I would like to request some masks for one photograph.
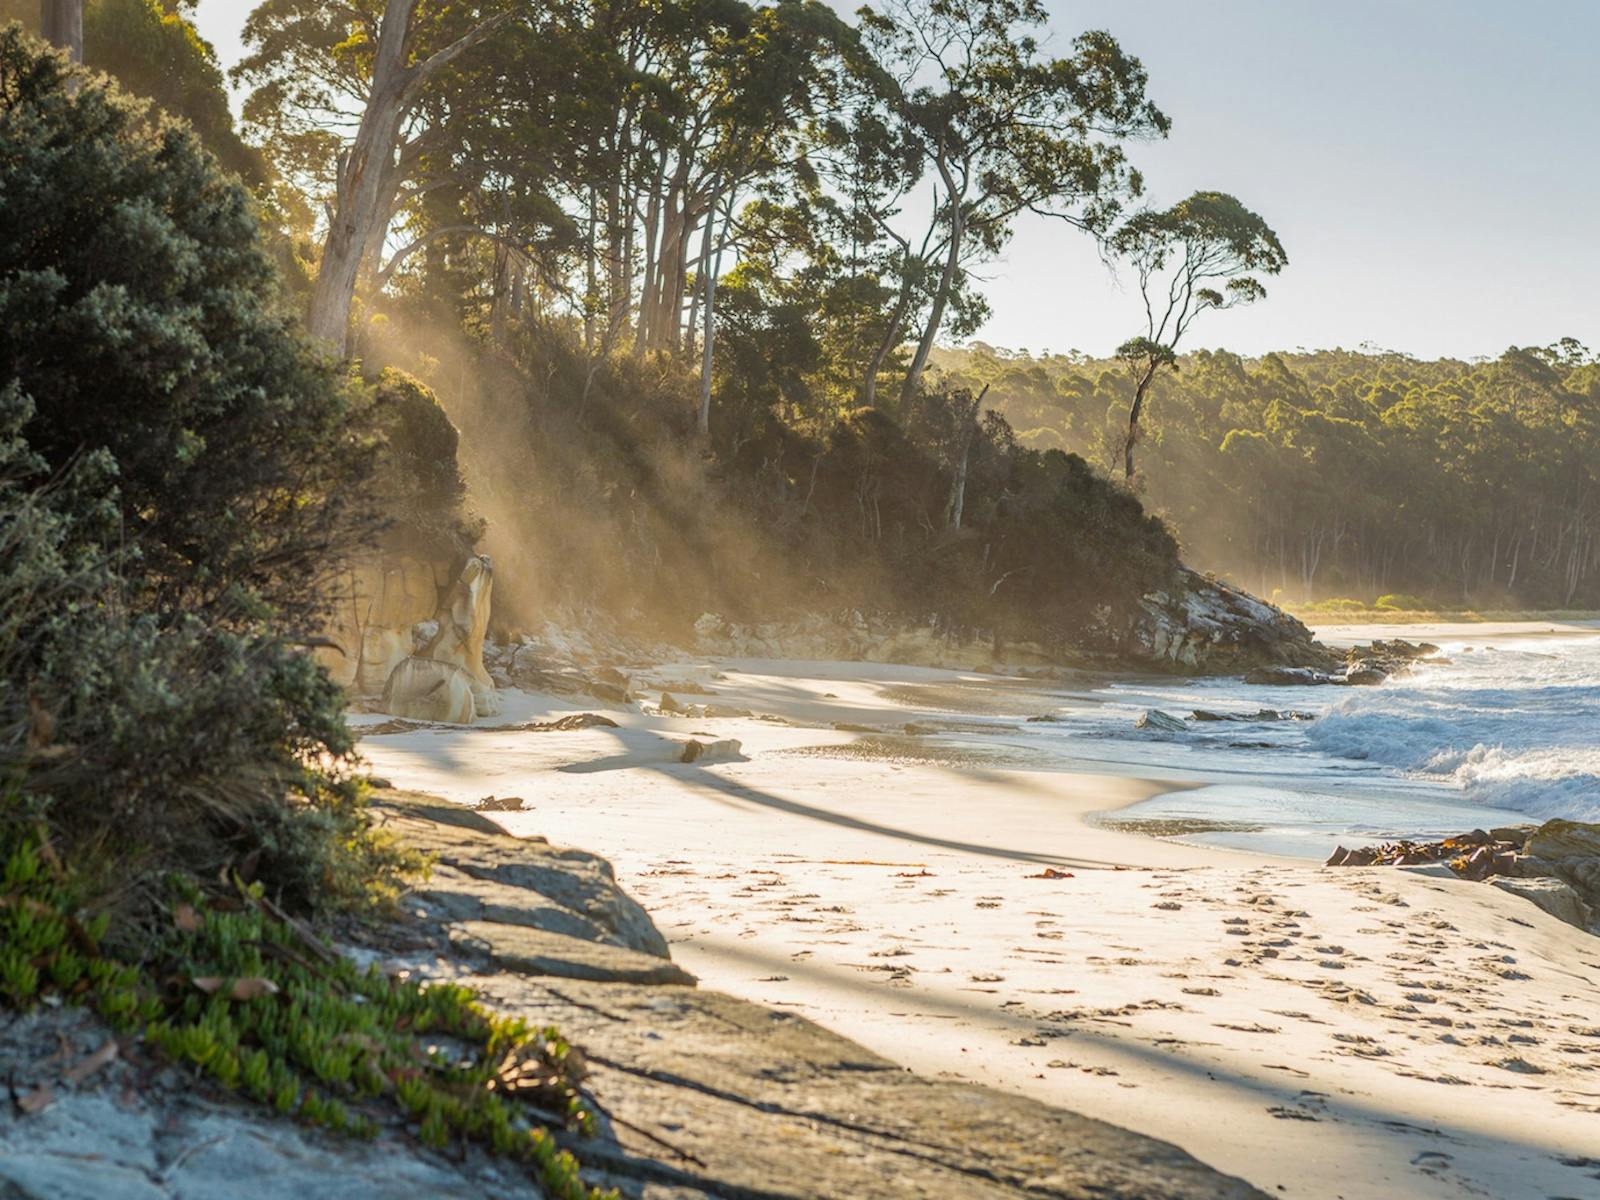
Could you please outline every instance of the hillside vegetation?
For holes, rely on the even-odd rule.
[[[1191,354],[1156,379],[1146,413],[1138,482],[1142,496],[1173,526],[1192,565],[1228,574],[1261,594],[1325,609],[1327,600],[1346,600],[1345,608],[1461,610],[1594,609],[1600,604],[1600,364],[1587,349],[1568,339],[1549,347],[1513,348],[1489,361],[1425,361],[1394,353],[1334,351],[1279,353],[1252,360],[1221,351]],[[942,386],[989,387],[987,399],[1016,428],[1021,445],[1074,451],[1102,468],[1119,461],[1134,378],[1122,362],[1074,356],[1028,357],[980,345],[935,355]]]

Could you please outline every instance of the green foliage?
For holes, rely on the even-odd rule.
[[[1228,194],[1199,191],[1165,211],[1146,210],[1132,215],[1109,240],[1113,253],[1128,260],[1135,272],[1146,312],[1145,331],[1119,346],[1115,355],[1127,364],[1135,382],[1123,450],[1125,478],[1134,477],[1134,447],[1140,437],[1146,399],[1158,372],[1178,367],[1177,347],[1200,314],[1264,300],[1266,290],[1253,273],[1278,274],[1287,264],[1287,256],[1277,234],[1257,215]]]
[[[504,355],[454,349],[441,369],[447,342],[414,336],[380,349],[441,385],[465,376],[484,389],[463,402],[464,434],[490,455],[484,475],[514,482],[514,491],[497,501],[488,545],[503,569],[496,591],[496,618],[511,627],[560,605],[591,606],[640,623],[651,633],[685,638],[693,621],[709,609],[739,620],[774,620],[856,608],[960,630],[1078,645],[1102,635],[1102,608],[1126,610],[1140,595],[1167,582],[1176,564],[1176,545],[1164,526],[1078,456],[1024,448],[1003,419],[981,415],[969,440],[963,526],[951,529],[948,515],[962,438],[951,396],[920,396],[905,425],[874,409],[850,409],[835,415],[807,404],[802,378],[782,374],[776,358],[732,356],[714,395],[711,451],[693,436],[693,378],[670,364],[610,358],[591,373],[575,341],[550,328],[528,326]]]
[[[416,1126],[419,1141],[437,1150],[460,1138],[524,1162],[547,1194],[560,1200],[600,1200],[600,1193],[582,1184],[574,1157],[556,1146],[545,1125],[551,1114],[575,1133],[593,1134],[596,1120],[581,1096],[582,1061],[556,1030],[489,1013],[462,986],[393,979],[373,967],[363,972],[275,914],[257,884],[208,904],[193,884],[174,878],[163,931],[140,941],[137,957],[117,958],[102,950],[109,919],[82,916],[82,884],[34,830],[0,828],[0,1008],[27,1009],[49,997],[91,1007],[123,1034],[139,1034],[166,1057],[229,1090],[331,1133],[372,1139],[388,1126]]]
[[[112,88],[91,81],[69,98],[58,61],[11,33],[0,38],[0,142],[7,170],[0,206],[0,371],[35,403],[24,437],[54,471],[88,451],[105,450],[115,459],[124,537],[136,542],[153,591],[187,609],[269,606],[300,612],[309,602],[318,582],[302,570],[265,570],[266,566],[334,549],[351,516],[341,497],[363,476],[365,451],[350,438],[347,385],[332,366],[310,351],[275,304],[273,267],[261,244],[247,192],[222,172],[187,128],[151,119]]]
[[[249,862],[286,902],[304,908],[381,900],[415,861],[368,833],[341,694],[295,643],[318,629],[323,575],[361,535],[370,439],[354,425],[349,381],[308,347],[275,304],[272,267],[260,245],[247,193],[223,173],[186,127],[161,122],[93,76],[69,96],[61,62],[12,28],[0,36],[0,611],[0,768],[18,789],[0,802],[0,822],[43,819],[77,859],[106,863],[104,890],[148,903],[150,874],[173,862],[213,874],[224,862]]]
[[[1436,607],[1420,597],[1413,595],[1401,593],[1392,593],[1379,596],[1373,606],[1378,609],[1390,609],[1408,611],[1429,611]]]
[[[246,145],[235,130],[225,83],[214,52],[177,5],[163,0],[87,0],[84,6],[84,57],[86,66],[109,73],[132,94],[154,101],[166,114],[189,121],[199,136],[225,167],[255,187],[264,181],[266,168],[259,152]],[[0,0],[0,25],[15,19],[37,34],[40,11],[39,0]]]
[[[375,480],[378,503],[391,523],[384,537],[387,545],[451,561],[469,552],[482,533],[482,522],[465,515],[466,485],[458,464],[459,435],[431,390],[414,377],[392,368],[381,371],[372,389],[374,425],[384,439]]]
[[[1263,595],[1278,589],[1301,605],[1325,595],[1368,597],[1404,591],[1441,607],[1510,610],[1591,608],[1600,603],[1600,545],[1587,534],[1600,515],[1600,369],[1582,345],[1569,338],[1551,347],[1515,348],[1487,362],[1423,361],[1392,353],[1335,351],[1271,354],[1251,361],[1223,351],[1191,354],[1154,382],[1143,440],[1148,502],[1180,533],[1193,564],[1226,571]],[[1032,441],[1046,439],[1108,466],[1119,458],[1135,384],[1117,362],[1066,356],[1032,359],[981,346],[937,356],[947,386],[990,386],[989,401]]]

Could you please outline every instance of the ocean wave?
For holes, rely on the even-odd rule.
[[[1450,782],[1473,802],[1527,813],[1533,817],[1600,821],[1600,753],[1595,734],[1600,725],[1600,639],[1562,647],[1560,653],[1512,652],[1479,655],[1423,670],[1412,678],[1368,691],[1339,703],[1306,730],[1307,745],[1331,757],[1378,763],[1410,775]]]

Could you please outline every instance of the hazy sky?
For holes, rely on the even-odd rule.
[[[1543,344],[1568,334],[1600,347],[1600,309],[1594,284],[1600,269],[1600,74],[1593,57],[1600,40],[1600,1],[1574,0],[1049,0],[1058,47],[1084,28],[1107,28],[1149,69],[1151,95],[1175,122],[1169,140],[1132,149],[1154,203],[1167,204],[1198,188],[1230,191],[1265,217],[1282,236],[1292,263],[1260,306],[1211,316],[1195,325],[1195,346],[1226,346],[1249,354],[1277,348],[1377,345],[1421,355],[1491,356],[1511,344]],[[1103,353],[1137,330],[1137,298],[1112,280],[1086,241],[1040,218],[1021,224],[1004,260],[984,271],[994,316],[980,337],[1001,346]],[[228,64],[238,55],[237,30],[254,0],[200,0],[198,24]]]

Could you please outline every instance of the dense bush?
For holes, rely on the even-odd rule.
[[[305,344],[273,302],[273,279],[244,190],[222,173],[188,128],[165,123],[92,76],[69,96],[62,63],[13,28],[0,34],[0,612],[0,767],[12,781],[0,817],[46,821],[64,848],[117,865],[105,880],[136,892],[156,869],[174,865],[209,874],[230,862],[300,907],[380,891],[400,859],[366,835],[340,694],[296,645],[318,627],[320,582],[367,527],[359,502],[372,450],[352,425],[351,383]]]
[[[383,540],[388,547],[443,559],[456,559],[470,552],[483,531],[483,522],[466,514],[466,485],[458,463],[459,434],[431,390],[414,377],[391,367],[379,373],[372,389],[373,426],[382,434],[383,446],[378,459],[375,486],[377,502],[388,523]]]
[[[1249,359],[1224,351],[1197,351],[1156,381],[1142,422],[1141,495],[1175,527],[1194,565],[1220,571],[1265,594],[1278,590],[1294,603],[1402,592],[1448,607],[1557,609],[1600,605],[1600,541],[1591,533],[1600,517],[1600,361],[1581,344],[1565,338],[1549,346],[1514,348],[1486,361],[1422,360],[1394,352],[1302,351]],[[1134,382],[1123,363],[1071,355],[1030,356],[979,346],[935,354],[947,387],[990,387],[988,399],[1021,433],[1024,444],[1069,448],[1100,464],[1118,463]]]
[[[1400,593],[1380,595],[1375,602],[1375,608],[1408,611],[1429,611],[1436,607],[1423,598],[1415,595]]]

